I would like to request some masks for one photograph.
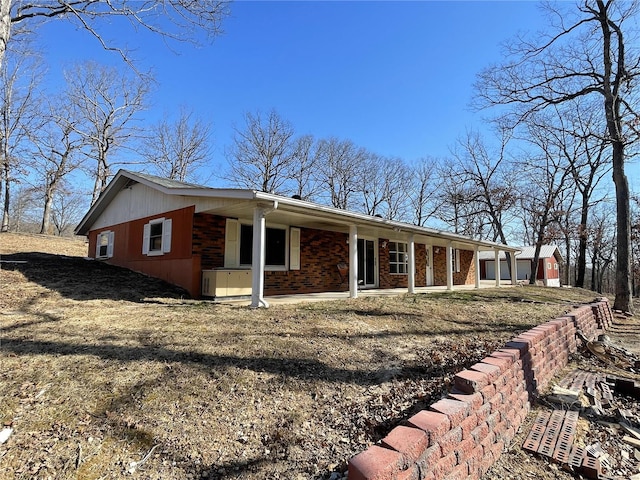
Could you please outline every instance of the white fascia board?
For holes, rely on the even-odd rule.
[[[412,225],[407,223],[369,216],[369,215],[358,213],[296,199],[279,196],[262,192],[254,192],[256,200],[261,200],[278,202],[280,206],[288,206],[314,212],[330,220],[338,217],[349,223],[361,224],[426,236],[432,236],[461,243],[482,247],[492,250],[497,248],[503,251],[515,252],[519,251],[519,247],[513,247],[494,242],[476,240],[463,236],[444,231]]]

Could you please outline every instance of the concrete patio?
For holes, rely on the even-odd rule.
[[[271,305],[292,304],[297,303],[327,301],[338,300],[345,300],[349,299],[349,291],[344,291],[340,292],[330,292],[269,296],[264,299]],[[403,295],[408,293],[407,288],[394,288],[392,289],[362,289],[358,291],[358,298],[365,297],[378,297]],[[415,287],[415,294],[423,294],[448,291],[446,286],[432,286],[428,287]],[[252,300],[248,298],[240,298],[238,299],[229,299],[221,300],[217,303],[249,306]],[[495,280],[481,280],[479,289],[497,288]],[[469,290],[476,290],[475,285],[455,285],[452,291]],[[499,288],[510,288],[515,287],[510,282],[502,281]]]

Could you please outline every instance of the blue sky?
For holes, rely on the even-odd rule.
[[[152,69],[158,82],[151,98],[152,105],[144,115],[144,121],[151,123],[185,105],[213,124],[213,165],[223,165],[225,146],[230,144],[234,126],[243,127],[242,113],[274,108],[293,125],[298,134],[312,134],[318,138],[333,136],[348,139],[378,154],[401,157],[409,162],[423,156],[447,156],[451,144],[469,128],[483,128],[482,114],[472,113],[468,107],[476,74],[483,68],[501,60],[499,43],[508,39],[520,30],[533,31],[543,28],[537,2],[520,1],[306,2],[237,1],[231,5],[231,16],[224,21],[224,35],[201,47],[172,43],[170,49],[157,37],[117,25],[105,30],[115,43],[136,49],[137,64],[141,70]],[[84,59],[124,66],[117,55],[102,51],[97,42],[67,22],[53,21],[39,35],[50,65],[50,82],[55,85],[62,69]]]

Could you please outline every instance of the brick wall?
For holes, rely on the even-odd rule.
[[[347,240],[348,234],[302,228],[301,233],[301,263],[300,270],[280,271],[265,271],[265,295],[317,293],[328,291],[348,291],[348,279],[341,280],[337,267],[337,263],[348,263],[349,257]]]
[[[408,274],[390,274],[389,251],[389,239],[380,238],[378,242],[379,270],[379,284],[380,288],[408,288]],[[414,248],[415,258],[415,287],[421,287],[426,286],[426,245],[416,243]]]
[[[470,285],[475,283],[475,270],[474,251],[466,250],[460,250],[460,272],[453,272],[453,285]],[[434,285],[439,286],[447,285],[446,270],[446,247],[433,247],[434,281]]]
[[[222,268],[224,265],[224,253],[225,233],[226,217],[203,213],[198,213],[194,215],[193,226],[192,253],[200,256],[201,260],[202,269],[207,269]]]
[[[538,326],[514,338],[507,344],[467,370],[458,373],[454,379],[454,388],[450,394],[410,418],[406,425],[397,426],[382,441],[352,458],[349,463],[349,480],[429,480],[452,479],[480,479],[500,456],[505,446],[511,442],[530,409],[530,403],[556,373],[567,365],[570,354],[577,350],[575,335],[578,328],[590,339],[599,329],[605,329],[611,325],[612,316],[608,300],[603,298],[589,305],[577,307],[568,314]]]

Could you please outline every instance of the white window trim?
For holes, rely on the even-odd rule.
[[[96,241],[96,254],[95,258],[100,259],[105,259],[113,257],[114,233],[115,232],[108,230],[101,232],[97,234]],[[106,255],[100,255],[101,239],[103,236],[107,236],[107,250]]]
[[[452,250],[452,257],[450,260],[452,264],[452,272],[455,273],[460,273],[461,269],[461,260],[460,249],[455,248],[453,249]]]
[[[227,218],[226,227],[228,229],[236,228],[236,236],[225,233],[226,240],[230,238],[234,238],[233,245],[226,241],[225,248],[225,268],[230,268],[251,269],[252,264],[240,264],[241,233],[242,224],[252,226],[252,222]],[[286,271],[299,269],[299,263],[290,267],[291,252],[290,237],[290,230],[294,228],[287,225],[279,224],[274,224],[268,223],[265,228],[285,230],[285,265],[265,265],[265,271]],[[229,246],[233,251],[226,255],[226,250]]]
[[[172,219],[167,219],[163,217],[151,220],[143,226],[143,240],[142,253],[147,256],[160,256],[169,253],[171,249],[172,223]],[[150,246],[151,236],[150,238],[151,225],[155,225],[158,224],[162,224],[162,231],[161,248],[157,250],[150,250]]]
[[[408,242],[399,240],[389,240],[388,247],[389,256],[393,250],[397,253],[404,253],[404,261],[391,262],[389,257],[389,275],[408,275],[409,266],[408,263]],[[391,264],[399,265],[403,264],[406,272],[391,272]],[[403,252],[399,252],[396,245],[396,251],[391,249],[391,244],[394,243],[397,245],[403,244],[405,249]]]

